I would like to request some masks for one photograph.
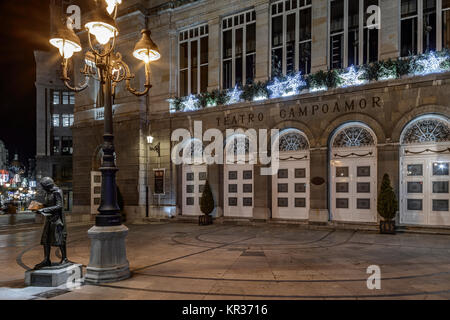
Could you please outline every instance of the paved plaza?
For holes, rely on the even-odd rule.
[[[299,226],[262,225],[258,226],[216,225],[205,227],[184,223],[154,223],[128,226],[130,230],[127,240],[128,257],[133,276],[129,280],[97,286],[85,285],[75,290],[62,290],[24,287],[24,271],[42,260],[42,249],[39,244],[41,225],[20,225],[0,228],[0,262],[2,269],[0,276],[0,299],[192,299],[196,300],[211,299],[374,299],[450,299],[450,235],[438,235],[404,233],[395,235],[382,235],[368,232],[344,230],[312,230]],[[70,260],[87,265],[89,261],[89,241],[87,237],[88,225],[69,226],[68,251]],[[367,285],[367,268],[375,264],[381,268],[381,290],[368,290]],[[54,262],[58,259],[52,252]]]

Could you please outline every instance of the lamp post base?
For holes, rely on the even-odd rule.
[[[114,282],[124,280],[130,277],[129,263],[126,254],[126,250],[125,239],[128,233],[128,228],[123,225],[118,226],[107,226],[109,227],[94,226],[88,231],[88,235],[91,240],[90,262],[86,270],[85,282],[90,283],[101,283]]]

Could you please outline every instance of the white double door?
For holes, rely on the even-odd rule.
[[[253,217],[254,197],[254,166],[251,164],[224,164],[224,217],[236,217],[251,218]]]
[[[438,226],[450,226],[450,215],[449,206],[450,196],[449,189],[450,177],[449,173],[450,155],[446,154],[415,155],[411,154],[402,156],[400,167],[401,184],[400,185],[400,223],[404,224]]]
[[[184,165],[183,168],[183,196],[182,215],[193,216],[203,215],[200,208],[200,202],[203,192],[204,187],[207,179],[207,165]]]
[[[377,222],[377,164],[376,153],[372,153],[370,157],[353,157],[334,159],[331,162],[331,214],[332,220],[346,222],[365,222],[369,223]]]
[[[280,161],[280,168],[277,175],[272,176],[272,218],[279,219],[287,219],[304,220],[309,218],[310,200],[310,165],[309,156],[303,160],[288,160]]]

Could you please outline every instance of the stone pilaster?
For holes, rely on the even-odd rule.
[[[255,6],[256,16],[256,61],[255,82],[260,81],[266,81],[269,77],[269,70],[270,66],[269,53],[270,34],[269,33],[269,3],[263,3]]]
[[[381,14],[380,57],[381,60],[385,60],[391,58],[397,58],[399,55],[400,31],[399,9],[400,1],[381,0]]]
[[[208,59],[208,92],[219,88],[220,84],[220,41],[221,37],[220,26],[220,19],[221,18],[217,17],[208,21],[208,26],[209,30],[208,43],[209,50]]]
[[[327,70],[328,66],[328,62],[327,59],[328,55],[327,50],[328,46],[327,44],[328,38],[327,34],[328,30],[327,11],[328,13],[327,1],[312,1],[312,39],[311,72],[313,73],[322,70]]]

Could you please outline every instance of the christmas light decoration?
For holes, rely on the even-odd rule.
[[[268,99],[266,96],[258,95],[260,96],[255,96],[253,99],[254,102],[264,101]]]
[[[227,93],[227,100],[226,105],[229,105],[239,103],[241,100],[242,90],[239,89],[238,86],[235,86],[235,88]]]
[[[185,99],[183,102],[184,107],[184,111],[188,112],[189,111],[194,111],[198,109],[198,99],[192,94],[185,98]]]
[[[338,86],[343,88],[353,86],[358,86],[366,83],[367,81],[361,78],[364,76],[364,70],[360,69],[358,70],[353,66],[351,66],[351,67],[347,69],[347,71],[340,74],[339,76],[343,82]]]
[[[287,76],[285,80],[281,81],[277,78],[274,79],[272,84],[267,86],[267,89],[272,92],[270,98],[274,98],[285,97],[291,96],[299,94],[301,89],[307,85],[302,76],[301,72],[291,76]]]
[[[309,92],[312,93],[321,91],[325,91],[329,89],[325,86],[320,86],[322,87],[313,87],[309,89]]]
[[[419,58],[411,60],[411,65],[414,75],[425,75],[435,73],[440,73],[448,70],[442,67],[443,62],[447,61],[450,57],[446,54],[444,55],[439,55],[435,52],[430,52],[427,54],[419,57]]]

